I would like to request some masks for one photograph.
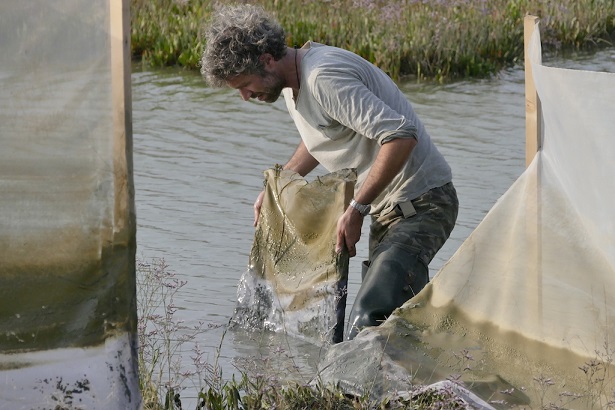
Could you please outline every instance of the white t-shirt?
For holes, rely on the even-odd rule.
[[[360,188],[377,156],[381,145],[393,138],[416,138],[418,142],[402,170],[372,204],[372,213],[387,213],[397,204],[414,199],[430,189],[446,184],[452,180],[451,169],[432,141],[408,100],[386,73],[354,53],[339,48],[308,42],[303,48],[308,50],[301,62],[301,83],[296,102],[293,98],[292,89],[286,88],[283,92],[288,110],[295,123],[303,141],[310,154],[331,172],[346,168],[356,168],[358,173],[357,190]]]

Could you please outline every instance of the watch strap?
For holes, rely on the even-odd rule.
[[[362,216],[367,216],[371,210],[371,206],[368,204],[361,204],[357,202],[353,199],[351,199],[350,204],[350,206],[357,210]]]

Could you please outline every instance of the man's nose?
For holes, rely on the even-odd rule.
[[[239,90],[241,97],[244,101],[248,101],[250,98],[252,94],[252,92],[246,89],[243,89],[243,88]]]

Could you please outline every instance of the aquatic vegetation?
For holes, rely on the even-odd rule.
[[[196,68],[203,49],[199,33],[203,23],[203,17],[211,11],[210,1],[146,0],[131,0],[131,47],[133,55],[154,66],[159,67],[177,65],[189,68]]]
[[[143,399],[143,408],[150,410],[182,410],[182,394],[189,388],[198,391],[196,408],[213,410],[250,409],[309,409],[336,410],[411,409],[464,408],[452,391],[428,389],[418,386],[405,394],[386,399],[381,403],[373,403],[367,396],[355,397],[347,394],[338,386],[326,386],[318,380],[310,377],[305,382],[289,381],[285,376],[291,373],[297,373],[297,369],[283,369],[285,361],[276,360],[285,356],[292,364],[293,358],[279,346],[270,357],[259,358],[240,358],[236,363],[242,379],[224,380],[216,359],[213,363],[204,362],[203,355],[195,341],[202,332],[202,324],[194,328],[185,327],[175,316],[177,308],[173,300],[187,283],[178,278],[162,258],[149,261],[137,261],[137,290],[140,388]],[[190,356],[193,366],[182,365],[185,343],[195,343]]]
[[[604,46],[613,46],[615,39],[615,0],[565,0],[558,2],[539,0],[332,0],[325,1],[297,0],[253,0],[274,13],[287,31],[289,46],[300,45],[309,40],[349,49],[374,63],[397,79],[403,76],[413,76],[417,78],[442,80],[460,77],[480,77],[492,74],[504,67],[516,64],[523,59],[523,19],[526,14],[537,15],[541,20],[541,36],[545,52],[572,49],[589,49]],[[178,65],[190,69],[197,69],[202,49],[200,30],[213,9],[213,2],[202,0],[131,0],[132,26],[132,53],[135,58],[154,66]]]
[[[186,284],[171,271],[163,259],[154,259],[148,262],[139,261],[137,267],[138,290],[137,295],[138,315],[140,384],[144,410],[182,410],[182,395],[188,388],[198,391],[196,409],[220,410],[249,409],[301,409],[316,408],[324,410],[429,409],[465,409],[465,405],[452,389],[408,384],[408,390],[403,392],[391,392],[391,396],[374,403],[367,394],[360,396],[350,395],[339,386],[325,385],[316,374],[297,382],[286,378],[290,374],[300,374],[290,353],[280,346],[269,346],[270,354],[261,358],[249,357],[237,358],[236,365],[242,378],[225,380],[215,358],[213,363],[206,362],[196,340],[203,330],[202,324],[191,328],[184,326],[174,315],[177,309],[173,301]],[[615,409],[615,398],[613,364],[615,349],[606,341],[602,349],[595,352],[595,356],[578,369],[586,381],[585,391],[571,394],[554,376],[538,375],[520,390],[527,392],[534,390],[539,401],[539,408],[570,408]],[[456,363],[454,367],[461,373],[472,370],[474,359],[468,350],[450,352]],[[188,370],[182,363],[185,343],[195,343],[190,353],[192,364]],[[489,400],[490,404],[503,408],[514,408],[505,400]],[[449,377],[449,381],[465,386],[460,374]],[[553,389],[557,389],[557,404],[546,398]],[[513,397],[515,389],[511,387],[500,394]]]
[[[179,280],[162,259],[155,259],[149,262],[139,261],[137,265],[137,292],[138,338],[139,342],[138,361],[141,393],[143,398],[143,408],[151,410],[172,409],[175,403],[180,403],[180,393],[187,381],[196,378],[210,380],[219,380],[220,373],[215,363],[212,365],[203,361],[201,352],[195,340],[202,331],[202,322],[190,329],[174,316],[178,308],[174,302],[176,294],[186,285],[186,281]],[[181,354],[185,343],[194,343],[192,360],[194,364],[194,369],[187,369],[182,366]],[[159,404],[161,397],[166,405]]]

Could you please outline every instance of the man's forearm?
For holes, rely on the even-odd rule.
[[[290,159],[283,167],[283,169],[288,170],[294,171],[298,173],[302,176],[306,175],[314,169],[319,163],[308,151],[302,140],[294,153]]]
[[[416,139],[412,138],[396,138],[382,145],[374,163],[371,168],[365,181],[354,197],[355,201],[362,204],[371,204],[400,171],[406,162],[412,150],[417,143]]]

